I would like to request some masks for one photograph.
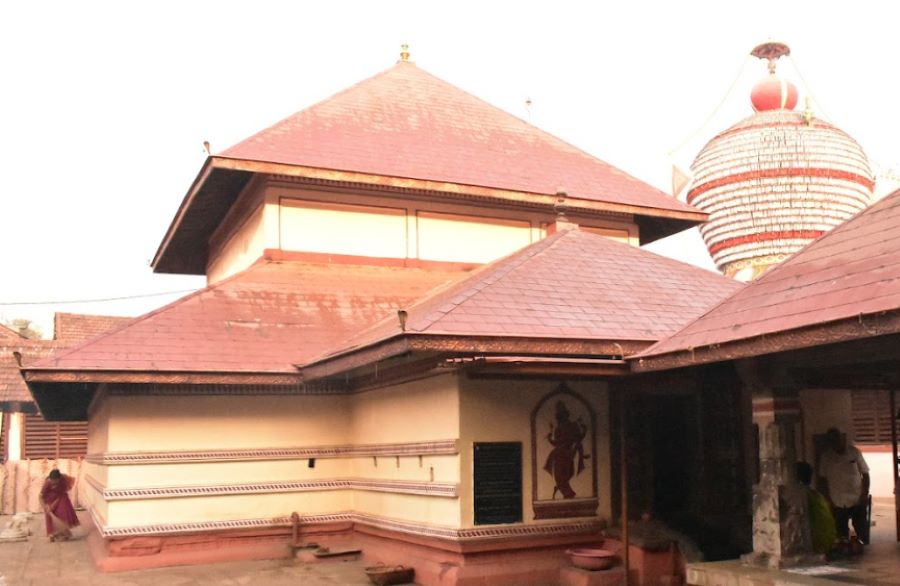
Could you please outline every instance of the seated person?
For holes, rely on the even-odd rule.
[[[837,539],[837,528],[830,504],[826,498],[811,486],[813,471],[812,467],[806,462],[798,462],[795,467],[798,480],[806,489],[808,497],[808,511],[813,550],[817,553],[828,555],[834,547]]]

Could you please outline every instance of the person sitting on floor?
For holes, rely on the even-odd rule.
[[[806,490],[808,499],[808,509],[809,523],[813,549],[817,553],[828,556],[832,551],[837,540],[837,530],[835,520],[829,502],[824,496],[811,486],[813,471],[812,466],[806,462],[797,462],[796,467],[797,479]]]

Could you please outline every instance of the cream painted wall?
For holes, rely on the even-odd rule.
[[[224,244],[210,252],[210,261],[207,267],[207,279],[210,284],[217,282],[250,266],[262,256],[265,245],[265,237],[266,229],[263,221],[265,205],[260,205],[253,210]]]
[[[458,438],[458,397],[455,374],[447,374],[423,381],[346,396],[106,396],[92,411],[93,428],[107,427],[106,453],[161,451],[173,452],[265,448],[295,448],[358,444],[386,444]],[[456,483],[459,477],[459,458],[455,455],[444,455],[317,458],[312,469],[307,458],[262,460],[240,459],[239,455],[230,460],[175,463],[89,465],[89,475],[107,490],[212,487],[266,483],[301,483],[305,490],[287,487],[280,492],[263,492],[254,494],[148,498],[132,492],[127,499],[106,501],[92,487],[89,501],[111,528],[166,523],[216,521],[289,515],[293,511],[308,514],[352,512],[436,525],[460,526],[458,498],[354,489],[317,489],[308,482],[342,480]]]
[[[108,449],[108,436],[110,409],[110,403],[105,398],[101,398],[95,402],[95,408],[90,412],[88,420],[88,438],[87,453],[91,454],[103,452]]]
[[[843,390],[801,390],[799,395],[803,420],[803,443],[801,448],[798,452],[798,458],[802,458],[815,466],[815,455],[812,436],[825,433],[830,427],[836,427],[849,434],[847,438],[852,441],[851,402],[851,392]]]
[[[473,496],[473,443],[478,442],[521,442],[523,459],[523,518],[526,523],[535,523],[532,506],[531,411],[543,397],[555,391],[559,383],[547,381],[497,379],[493,380],[465,380],[460,384],[461,452],[461,475],[460,490],[463,527],[471,527],[474,523]],[[611,469],[610,454],[608,388],[605,382],[592,383],[570,383],[570,388],[589,402],[596,414],[597,446],[585,446],[586,453],[590,453],[598,471],[599,517],[611,519]]]
[[[445,498],[432,496],[395,494],[370,491],[354,491],[354,511],[360,514],[370,515],[411,522],[456,527],[460,527],[460,510],[458,498]]]
[[[457,387],[458,376],[453,373],[356,394],[350,405],[351,443],[382,443],[447,439],[459,437],[459,399]]]
[[[349,205],[344,204],[304,201],[293,199],[282,199],[280,213],[281,248],[287,250],[394,258],[404,258],[408,256],[407,245],[407,209],[399,208]]]
[[[220,449],[265,447],[293,447],[307,445],[335,445],[347,443],[349,420],[346,396],[262,396],[109,396],[112,413],[109,429],[109,451]]]
[[[154,499],[139,501],[110,501],[107,521],[110,527],[157,524],[177,520],[181,522],[220,521],[288,516],[293,512],[311,515],[350,511],[352,507],[351,490],[334,490],[318,492],[254,494],[205,497]]]
[[[346,478],[353,476],[351,461],[345,458],[316,458],[315,468],[308,468],[308,458],[297,459],[206,462],[107,466],[107,488],[160,487],[218,485],[260,482],[281,482]]]
[[[876,498],[894,498],[894,486],[892,465],[893,455],[889,446],[874,448],[870,446],[859,446],[865,460],[870,469],[870,494]]]
[[[448,214],[420,211],[416,214],[417,236],[417,258],[429,260],[480,263],[487,263],[512,253],[532,243],[531,223],[526,221],[515,221],[456,214]]]
[[[350,408],[353,443],[388,443],[452,439],[459,437],[459,408],[458,377],[454,372],[438,376],[354,395]],[[393,494],[380,492],[356,491],[354,495],[354,510],[360,513],[440,525],[460,526],[459,498]],[[360,478],[393,479],[459,483],[460,459],[456,454],[435,456],[414,456],[359,458],[353,459],[353,476]]]
[[[83,482],[79,488],[82,502],[86,502],[86,506],[97,514],[103,519],[107,519],[109,513],[107,501],[103,497],[99,490],[89,482]],[[84,479],[93,478],[102,484],[103,480],[97,478],[97,476],[105,476],[101,466],[93,466],[86,469]]]
[[[553,214],[481,207],[460,202],[418,201],[379,194],[350,193],[306,188],[282,181],[259,179],[247,187],[210,241],[210,257],[207,269],[208,282],[213,283],[246,268],[262,256],[265,249],[392,258],[417,258],[425,260],[480,263],[496,260],[546,236],[546,228],[553,219]],[[635,245],[639,245],[638,228],[629,216],[571,218],[586,230]]]

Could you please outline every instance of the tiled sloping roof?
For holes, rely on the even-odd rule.
[[[575,228],[559,232],[510,256],[483,267],[464,280],[434,293],[407,308],[406,332],[430,334],[535,337],[614,340],[655,341],[671,333],[741,286],[731,279]],[[333,356],[376,343],[401,333],[398,317],[393,315],[359,335],[345,341]]]
[[[74,314],[68,313],[62,314],[56,313],[55,318],[55,335],[53,340],[34,340],[26,339],[13,332],[13,336],[7,337],[3,336],[3,327],[0,327],[0,402],[17,402],[26,403],[31,402],[32,398],[19,371],[19,367],[15,359],[14,352],[21,353],[23,366],[29,366],[58,352],[65,348],[83,340],[89,335],[99,335],[132,318],[126,318],[96,315]],[[71,324],[73,328],[65,328],[67,336],[60,336],[60,323]]]
[[[562,187],[570,197],[667,210],[698,212],[692,207],[510,114],[483,101],[407,62],[400,62],[393,67],[288,118],[224,151],[222,157],[460,184],[552,195]]]
[[[19,371],[19,367],[13,352],[21,352],[23,364],[27,365],[49,356],[56,350],[55,342],[48,340],[31,340],[20,338],[18,341],[3,339],[0,343],[0,403],[11,402],[19,402],[26,403],[31,402],[32,398]]]
[[[642,358],[718,345],[869,314],[900,309],[900,191],[896,191],[815,241],[781,264],[723,301],[703,316],[641,354]]]
[[[193,372],[296,373],[295,363],[299,359],[320,353],[358,329],[368,326],[391,311],[412,301],[437,285],[466,274],[457,270],[436,270],[339,264],[263,261],[245,271],[139,318],[109,334],[89,341],[35,365],[35,369],[63,369],[77,371],[110,370],[140,372]]]
[[[106,316],[66,313],[57,312],[54,319],[54,339],[66,344],[71,345],[77,342],[81,342],[108,332],[134,319],[133,317]]]
[[[6,341],[7,340],[22,340],[23,336],[19,333],[11,328],[1,323],[0,324],[0,340]]]

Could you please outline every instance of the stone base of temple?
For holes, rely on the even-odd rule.
[[[193,533],[184,535],[141,536],[105,539],[94,529],[88,537],[91,552],[98,570],[112,572],[181,565],[193,565],[242,560],[297,558],[297,563],[320,563],[334,560],[334,556],[316,556],[317,548],[327,548],[329,552],[360,551],[358,555],[368,564],[403,565],[415,568],[415,582],[423,586],[542,586],[548,584],[566,584],[590,586],[613,586],[624,582],[624,568],[601,572],[586,572],[570,567],[565,552],[567,548],[599,544],[604,539],[596,534],[551,535],[498,537],[487,539],[461,540],[411,534],[354,522],[336,522],[302,527],[295,543],[290,527]],[[670,574],[676,561],[674,552],[646,552],[632,545],[631,552],[633,586],[666,583],[678,584],[680,580]],[[607,540],[604,547],[622,548],[615,540]]]
[[[766,553],[752,552],[741,556],[741,561],[746,565],[763,568],[780,569],[819,564],[824,561],[824,556],[816,554],[809,554],[777,556]]]
[[[625,568],[620,566],[600,571],[592,571],[571,567],[564,567],[560,569],[558,585],[563,586],[622,586],[625,582]]]

